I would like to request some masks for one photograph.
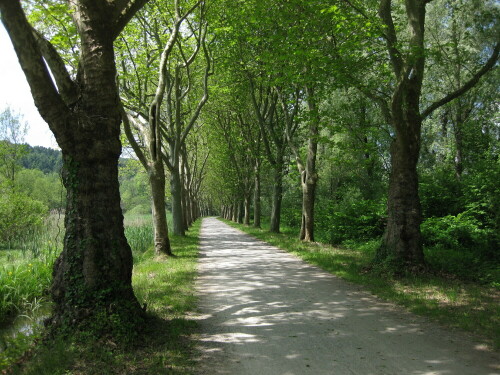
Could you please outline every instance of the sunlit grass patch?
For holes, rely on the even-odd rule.
[[[96,375],[107,374],[172,374],[187,375],[193,372],[193,364],[191,360],[192,344],[188,337],[196,326],[195,322],[187,318],[188,313],[196,308],[196,299],[194,288],[198,250],[198,238],[201,219],[190,228],[185,237],[172,236],[170,239],[175,257],[155,256],[152,245],[141,256],[136,258],[133,273],[133,287],[139,302],[145,304],[148,317],[144,326],[144,332],[134,341],[125,345],[110,338],[93,337],[91,333],[83,332],[78,337],[58,338],[36,348],[33,355],[15,373],[35,375],[76,374]]]

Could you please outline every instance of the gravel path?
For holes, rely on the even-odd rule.
[[[203,220],[201,235],[200,275],[197,284],[201,307],[199,345],[201,351],[199,374],[263,375],[344,374],[376,375],[450,375],[486,375],[500,374],[500,359],[497,353],[488,352],[472,342],[465,334],[449,331],[372,296],[358,287],[345,282],[274,247],[259,241],[213,218]]]

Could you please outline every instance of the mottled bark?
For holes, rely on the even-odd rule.
[[[377,259],[394,261],[398,264],[411,268],[418,268],[424,265],[424,258],[420,228],[422,217],[418,189],[418,175],[416,170],[419,153],[420,140],[418,127],[411,137],[406,137],[407,133],[397,135],[391,147],[391,172],[389,184],[387,227],[383,239],[383,244],[377,254]]]
[[[177,235],[184,236],[185,234],[184,215],[182,205],[182,187],[178,168],[170,169],[170,182],[171,192],[172,214],[172,229],[174,234]]]
[[[168,232],[165,203],[165,176],[163,163],[160,159],[160,161],[151,165],[148,171],[152,197],[153,226],[154,228],[154,239],[155,253],[159,255],[160,254],[172,255]]]
[[[302,214],[300,239],[304,241],[314,241],[314,217],[315,195],[318,177],[316,169],[316,163],[318,143],[319,127],[319,116],[315,94],[315,90],[311,87],[306,87],[307,100],[310,117],[308,125],[308,138],[307,155],[305,165],[298,161],[299,170],[301,173],[301,182],[303,199],[302,200]],[[298,158],[298,150],[297,155]]]
[[[103,326],[113,326],[114,320],[106,318],[111,314],[135,323],[143,313],[134,295],[131,284],[132,268],[132,254],[124,234],[123,217],[121,210],[118,180],[118,160],[121,152],[120,135],[121,114],[119,108],[118,91],[115,82],[116,74],[113,45],[113,39],[121,30],[122,21],[132,15],[125,9],[129,2],[122,2],[123,7],[110,3],[98,3],[83,7],[81,0],[71,3],[73,19],[80,38],[80,54],[78,83],[71,80],[55,50],[40,47],[41,40],[37,40],[25,17],[19,1],[11,0],[1,0],[0,13],[32,92],[36,106],[54,134],[63,154],[63,180],[67,193],[65,224],[64,248],[54,265],[51,293],[54,304],[53,315],[51,319],[53,326],[77,326],[99,314]],[[42,57],[42,53],[57,83],[57,90]]]

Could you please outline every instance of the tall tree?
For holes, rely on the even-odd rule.
[[[173,229],[174,234],[183,235],[186,229],[183,209],[182,152],[187,136],[195,124],[202,108],[208,99],[208,77],[211,71],[211,61],[206,41],[207,31],[204,1],[188,1],[182,4],[178,1],[174,1],[174,14],[166,15],[161,2],[153,2],[145,14],[140,16],[138,21],[141,37],[137,39],[137,33],[133,29],[128,41],[122,38],[129,56],[125,56],[122,68],[124,78],[123,92],[126,97],[125,106],[136,114],[137,121],[125,122],[127,135],[139,158],[152,178],[153,199],[155,218],[158,223],[158,241],[164,241],[167,234],[165,216],[164,199],[165,183],[164,162],[170,172],[170,180],[172,201]],[[130,123],[141,134],[147,149],[146,153],[142,152],[131,128]],[[157,65],[158,75],[157,83],[152,86],[149,68]],[[172,18],[171,25],[163,25],[159,22],[150,19]],[[205,60],[205,66],[196,60],[200,50]],[[200,100],[195,104],[194,96],[201,85]],[[167,41],[163,32],[164,27],[171,29]],[[162,53],[159,57],[154,51],[158,48],[162,48]],[[197,8],[198,14],[194,12]]]
[[[380,104],[387,120],[394,130],[394,138],[391,148],[391,172],[389,184],[388,207],[388,222],[382,245],[377,253],[377,259],[381,261],[390,260],[402,265],[407,269],[419,269],[425,264],[420,230],[421,210],[418,192],[418,181],[417,166],[420,150],[422,121],[438,108],[459,97],[476,85],[480,78],[494,67],[500,50],[500,42],[494,46],[488,59],[455,90],[428,105],[425,109],[421,109],[422,86],[426,72],[425,32],[426,6],[431,0],[406,0],[403,10],[389,0],[380,0],[378,13],[383,26],[383,35],[392,72],[393,85],[390,91],[390,100],[375,93],[369,94]],[[394,17],[397,12],[398,18]]]
[[[102,323],[112,324],[113,319],[105,320],[112,314],[117,314],[122,318],[134,322],[141,316],[142,310],[133,292],[131,283],[132,269],[132,254],[124,234],[118,182],[118,159],[121,153],[120,134],[121,115],[119,105],[113,43],[124,27],[139,9],[145,4],[146,0],[110,0],[105,2],[97,0],[76,0],[67,2],[67,11],[71,16],[79,41],[78,70],[71,75],[56,48],[29,24],[19,0],[0,0],[1,19],[9,35],[31,90],[35,104],[54,134],[63,156],[63,180],[67,193],[64,248],[54,267],[51,295],[55,304],[51,321],[53,326],[74,326],[98,314]]]

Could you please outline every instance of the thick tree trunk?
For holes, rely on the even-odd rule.
[[[417,164],[419,158],[422,120],[419,110],[420,87],[417,81],[404,79],[392,100],[392,124],[395,131],[395,138],[391,145],[391,172],[389,182],[387,227],[383,239],[382,244],[376,255],[376,260],[392,263],[395,269],[417,271],[425,266],[420,226],[422,218],[420,201],[418,193],[418,181]]]
[[[391,160],[392,166],[389,184],[387,227],[383,239],[383,243],[377,254],[377,259],[392,262],[407,269],[419,268],[424,265],[424,259],[420,229],[421,217],[421,210],[418,192],[418,176],[416,168],[418,157],[418,145],[412,143],[410,139],[404,139],[401,134],[393,143],[391,147]]]
[[[127,22],[145,2],[138,2],[129,7],[129,2],[107,3],[93,2],[92,6],[78,1],[70,2],[71,14],[80,38],[77,82],[73,81],[64,66],[64,62],[55,50],[47,49],[42,37],[37,39],[23,12],[20,1],[0,1],[0,14],[11,39],[20,63],[31,89],[36,106],[54,134],[63,154],[63,180],[67,193],[65,224],[64,248],[54,265],[51,293],[54,305],[51,321],[53,327],[76,328],[87,323],[86,328],[97,327],[109,334],[116,330],[123,331],[123,326],[130,330],[137,328],[144,314],[133,292],[131,281],[132,273],[132,254],[124,233],[118,181],[118,161],[121,153],[120,134],[121,119],[114,58],[113,41]],[[52,76],[48,72],[47,66],[51,68]]]
[[[155,252],[157,255],[161,254],[172,255],[170,243],[168,235],[168,228],[166,216],[165,199],[165,176],[163,162],[160,160],[149,166],[149,182],[151,187],[152,197],[153,224],[154,228],[154,240]]]
[[[180,177],[178,170],[172,169],[170,175],[170,180],[172,203],[172,208],[173,224],[172,222],[173,233],[176,235],[185,236],[184,224],[184,220],[182,206],[182,187]]]
[[[132,266],[132,254],[124,234],[123,217],[121,212],[118,179],[118,160],[121,148],[118,136],[120,120],[114,115],[106,124],[111,134],[106,134],[103,126],[95,126],[92,133],[87,129],[82,129],[80,140],[74,147],[63,146],[63,181],[67,191],[67,202],[65,222],[66,231],[64,239],[64,248],[54,266],[51,294],[55,303],[53,312],[52,323],[55,327],[63,325],[77,325],[102,310],[110,314],[126,309],[129,318],[134,321],[134,314],[141,314],[141,309],[134,295],[131,284]],[[82,121],[89,120],[85,116]]]

